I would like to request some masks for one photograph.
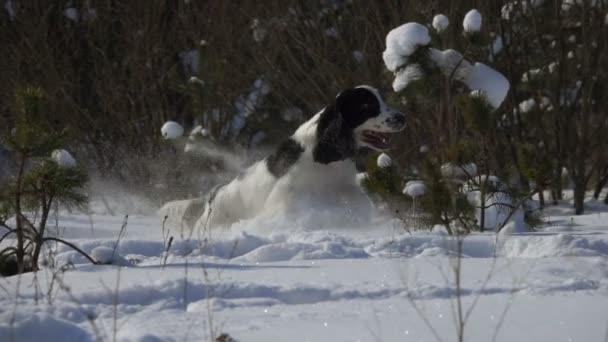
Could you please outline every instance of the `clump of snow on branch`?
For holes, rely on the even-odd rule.
[[[73,168],[77,166],[77,162],[69,152],[63,149],[57,149],[52,152],[51,157],[60,167],[65,168]]]
[[[68,7],[70,8],[65,9],[64,14],[67,18],[75,22],[78,22],[79,20],[79,16],[78,11],[77,9],[73,7]]]
[[[445,75],[465,84],[471,90],[478,90],[482,93],[493,108],[498,108],[504,100],[510,88],[510,84],[506,77],[492,68],[482,63],[469,63],[462,54],[455,50],[449,49],[443,51],[429,47],[430,39],[427,27],[417,23],[407,23],[390,31],[386,38],[386,49],[383,53],[383,58],[387,69],[394,72],[395,76],[393,83],[393,89],[398,92],[408,87],[411,82],[423,78],[425,74],[418,63],[410,62],[410,58],[419,48],[427,49],[429,58],[441,71]],[[465,20],[470,28],[474,28],[477,21],[477,11],[473,10],[466,15],[470,18]],[[481,15],[478,21],[481,26]]]
[[[454,79],[464,83],[470,90],[480,90],[485,96],[488,101],[494,108],[498,108],[506,96],[510,87],[510,84],[506,77],[492,68],[482,63],[469,64],[459,52],[449,49],[442,51],[430,48],[430,57],[433,61],[442,71],[445,75],[454,77]]]
[[[532,111],[536,106],[536,102],[534,98],[530,98],[521,102],[518,107],[519,107],[519,111],[522,113],[527,113]]]
[[[189,83],[194,84],[200,84],[201,86],[204,85],[204,81],[203,81],[199,78],[195,76],[191,76],[188,81]]]
[[[415,180],[407,182],[403,190],[403,194],[404,194],[412,198],[417,198],[422,196],[426,193],[427,189],[426,185],[421,181],[419,180]]]
[[[449,25],[449,21],[448,17],[443,14],[439,14],[434,16],[432,23],[433,28],[438,32],[443,32]]]
[[[480,31],[481,30],[482,22],[482,17],[480,13],[475,9],[471,9],[465,16],[463,22],[463,28],[466,34],[467,33],[476,33]]]
[[[412,82],[421,79],[424,75],[421,69],[418,64],[412,64],[403,68],[396,72],[394,81],[393,82],[393,87],[394,91],[398,92],[406,88]]]
[[[497,109],[501,105],[505,98],[510,87],[510,84],[506,77],[492,68],[482,63],[475,63],[473,66],[467,69],[463,78],[462,82],[467,85],[470,89],[477,90],[481,90],[484,94],[490,105]]]
[[[368,179],[368,174],[365,172],[361,172],[356,174],[356,179],[358,184],[362,184],[363,182],[364,181]]]
[[[383,153],[379,155],[377,159],[377,166],[380,168],[387,168],[391,166],[392,165],[392,161],[390,157],[387,154]]]
[[[386,49],[383,53],[383,57],[386,67],[393,72],[407,63],[407,58],[416,52],[419,47],[430,45],[431,38],[426,27],[418,23],[412,22],[398,27],[390,31],[386,38]]]
[[[178,123],[173,121],[167,121],[161,128],[161,133],[164,139],[171,140],[176,139],[182,136],[184,132],[184,130],[182,126]]]

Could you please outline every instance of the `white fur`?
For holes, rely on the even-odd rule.
[[[314,160],[313,151],[317,143],[317,126],[323,110],[299,127],[291,138],[304,148],[298,159],[285,174],[277,178],[268,171],[266,159],[259,161],[248,168],[241,175],[212,193],[206,201],[204,210],[193,227],[202,231],[220,226],[229,226],[238,221],[262,215],[285,215],[289,217],[295,217],[304,211],[317,210],[325,214],[330,213],[344,219],[339,220],[348,224],[371,218],[372,208],[370,201],[359,185],[356,176],[357,172],[354,161],[349,158],[328,163],[321,163]],[[363,86],[377,96],[380,106],[380,113],[367,121],[354,131],[356,144],[360,147],[365,145],[356,137],[364,129],[382,132],[390,132],[396,130],[385,126],[387,119],[397,111],[387,106],[374,88]],[[167,215],[176,214],[193,211],[188,209],[176,209],[172,206],[194,206],[186,201],[177,201],[166,204],[160,211]],[[184,218],[173,218],[173,221],[183,222]],[[200,206],[200,199],[196,205]]]
[[[264,159],[249,167],[242,175],[220,189],[195,225],[195,229],[204,229],[220,226],[227,226],[240,220],[252,218],[259,215],[285,215],[290,218],[306,210],[315,209],[323,210],[329,208],[337,214],[356,214],[362,217],[370,217],[372,208],[371,203],[356,181],[356,170],[354,162],[349,159],[328,164],[321,164],[313,160],[312,152],[316,139],[316,130],[320,112],[298,128],[291,137],[305,149],[298,160],[285,175],[277,179],[269,173]]]

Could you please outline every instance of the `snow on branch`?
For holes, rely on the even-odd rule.
[[[386,38],[386,49],[383,53],[384,65],[395,74],[393,89],[397,92],[404,90],[414,81],[421,79],[426,76],[421,64],[428,65],[434,65],[445,76],[466,85],[469,89],[477,94],[483,94],[492,107],[497,108],[503,103],[511,85],[504,75],[483,63],[471,63],[459,52],[453,49],[447,49],[443,51],[430,47],[431,39],[427,27],[418,23],[412,22],[398,27],[390,31]],[[481,28],[481,14],[475,10],[471,10],[464,19],[463,24],[466,33],[477,33]],[[449,21],[447,17],[437,15],[432,22],[436,30],[445,29]],[[423,49],[428,53],[416,53]],[[420,58],[427,59],[421,63]],[[416,58],[411,57],[416,54]]]

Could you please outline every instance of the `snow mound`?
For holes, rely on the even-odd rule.
[[[12,309],[0,314],[0,337],[5,336],[8,342],[10,340],[25,342],[48,341],[79,341],[86,342],[95,340],[93,336],[84,329],[73,323],[54,317],[49,314],[40,312],[25,314],[21,309],[17,311],[17,316],[15,320],[15,325],[12,327],[7,323],[11,321]]]
[[[508,257],[535,258],[580,256],[587,257],[604,257],[608,256],[608,239],[604,238],[595,238],[564,233],[535,236],[526,234],[510,236],[502,241],[501,251],[501,255]]]
[[[161,128],[161,133],[164,138],[164,139],[171,140],[176,139],[182,136],[184,132],[184,130],[182,126],[176,122],[172,121],[167,121]]]
[[[100,246],[95,248],[91,252],[91,257],[99,264],[108,265],[110,264],[122,266],[132,266],[132,264],[118,253],[115,249],[108,247],[104,246]]]
[[[77,166],[77,162],[76,161],[69,152],[63,149],[57,149],[52,152],[51,157],[60,167],[65,168],[73,168]]]
[[[388,34],[386,38],[386,49],[383,53],[383,58],[387,68],[393,72],[402,66],[407,62],[407,58],[416,52],[419,47],[426,46],[431,42],[431,38],[426,27],[420,24],[412,22],[413,23],[407,23],[392,30]]]

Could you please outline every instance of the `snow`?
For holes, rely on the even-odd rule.
[[[499,34],[494,38],[491,49],[492,55],[493,56],[495,56],[499,54],[503,51],[504,47],[504,41],[502,35]]]
[[[395,92],[398,92],[404,89],[412,82],[421,79],[423,76],[423,72],[417,64],[410,64],[396,72],[394,81],[392,86]]]
[[[441,166],[441,172],[442,176],[450,178],[467,178],[472,177],[477,175],[477,165],[473,163],[466,164],[462,165],[458,165],[453,163],[446,163]]]
[[[197,84],[204,85],[204,81],[203,81],[199,78],[195,76],[191,76],[188,81],[189,83],[193,84]]]
[[[430,38],[427,28],[417,23],[412,22],[405,24],[390,31],[386,38],[386,50],[382,53],[386,68],[394,72],[395,76],[393,83],[393,89],[398,92],[406,88],[410,83],[423,77],[423,72],[418,64],[414,63],[407,64],[409,57],[420,47],[427,47],[429,55],[430,60],[437,65],[444,75],[451,77],[463,83],[472,91],[478,90],[482,93],[493,108],[498,108],[504,100],[510,88],[510,83],[504,75],[483,63],[469,63],[457,50],[449,49],[443,51],[428,47]],[[478,21],[481,26],[481,17],[477,11],[472,10],[467,15],[464,22],[469,29],[473,29]]]
[[[422,181],[416,180],[412,180],[414,181],[408,181],[405,186],[403,190],[403,194],[405,194],[413,198],[417,198],[425,194],[427,190],[426,186]]]
[[[66,246],[49,244],[58,266],[71,262],[74,266],[61,273],[46,266],[35,276],[31,273],[2,279],[0,304],[0,340],[30,341],[51,340],[90,341],[105,340],[130,341],[208,341],[225,332],[239,341],[357,341],[435,340],[434,334],[424,323],[427,318],[441,340],[455,340],[453,308],[460,292],[464,311],[474,305],[464,333],[464,340],[471,341],[497,341],[600,341],[605,337],[608,300],[608,207],[590,200],[588,214],[572,217],[571,192],[565,191],[567,201],[545,209],[546,224],[536,232],[522,231],[510,223],[499,233],[473,233],[464,237],[461,246],[440,227],[406,233],[402,222],[379,216],[367,227],[336,226],[321,229],[291,221],[245,220],[228,230],[214,231],[208,241],[186,237],[172,227],[162,227],[161,220],[152,213],[132,214],[114,255],[137,262],[129,267],[114,265],[93,265]],[[92,202],[90,214],[59,212],[57,228],[62,236],[97,258],[109,261],[122,225],[123,217],[99,213],[100,203]],[[459,251],[462,256],[461,287],[457,290],[452,269]],[[166,236],[175,237],[165,262]]]
[[[191,49],[191,50],[179,52],[179,56],[186,76],[191,76],[199,73],[199,62],[200,54],[198,49]],[[201,41],[201,45],[205,45],[207,44],[202,44],[203,41]]]
[[[523,82],[528,82],[531,80],[533,80],[539,78],[543,74],[541,69],[539,68],[534,68],[536,69],[531,69],[524,73],[521,80]]]
[[[7,0],[6,2],[5,0],[5,5],[4,7],[11,21],[14,21],[16,17],[16,12],[14,4],[12,0]]]
[[[184,130],[182,126],[178,123],[173,121],[167,121],[161,128],[161,133],[164,139],[171,140],[176,139],[182,136],[184,132]]]
[[[433,28],[439,33],[444,31],[449,25],[449,21],[448,17],[443,14],[439,14],[434,16],[432,23]]]
[[[484,213],[484,221],[483,223],[484,229],[497,230],[508,223],[507,232],[511,233],[516,232],[525,232],[530,231],[524,221],[523,211],[519,209],[512,214],[510,207],[514,204],[511,196],[504,192],[505,188],[501,180],[495,176],[487,176],[483,175],[475,177],[474,181],[469,181],[465,186],[468,202],[475,207],[475,214],[478,224],[481,225],[482,210]],[[492,188],[486,193],[485,198],[482,203],[480,187],[483,183]]]
[[[471,9],[465,16],[463,22],[463,28],[465,33],[476,33],[480,31],[481,30],[482,22],[482,17],[480,13],[475,9]]]
[[[490,67],[482,63],[475,63],[472,67],[468,68],[463,77],[462,81],[472,90],[481,90],[492,107],[497,108],[502,104],[510,88],[510,84],[506,77]]]
[[[389,157],[386,153],[382,153],[378,156],[377,161],[377,166],[380,168],[387,168],[391,166],[392,165],[392,161],[390,155]]]
[[[472,64],[465,60],[459,52],[452,49],[448,49],[443,51],[430,48],[430,57],[442,71],[446,75],[453,75],[455,79],[460,81],[466,85],[470,90],[480,90],[485,96],[491,106],[497,108],[502,104],[510,88],[510,84],[506,77],[492,68],[482,63],[476,63]]]
[[[534,98],[530,98],[521,102],[519,105],[519,111],[522,113],[527,113],[532,111],[536,106],[536,102]]]
[[[51,154],[51,157],[60,167],[65,168],[73,168],[77,166],[77,162],[76,161],[73,157],[67,150],[61,149],[56,149],[58,150],[54,150]]]
[[[361,172],[356,174],[356,180],[358,184],[362,184],[362,182],[368,178],[368,174],[365,172]]]
[[[123,266],[133,266],[130,262],[123,257],[119,255],[115,248],[111,248],[106,246],[99,246],[94,248],[93,248],[91,252],[91,256],[97,263],[105,265],[111,264]]]
[[[432,48],[430,50],[430,57],[433,61],[442,71],[443,75],[450,75],[454,74],[455,79],[462,80],[466,72],[472,65],[467,61],[464,58],[458,51],[451,49],[447,49],[443,51]]]
[[[393,72],[402,66],[407,63],[407,58],[416,52],[419,47],[430,45],[431,38],[426,27],[417,23],[411,22],[398,27],[390,31],[386,37],[386,49],[383,53],[383,58],[387,68]]]
[[[352,52],[352,55],[354,59],[358,64],[362,64],[365,60],[365,55],[363,52],[359,50],[356,50]]]
[[[73,7],[69,7],[64,11],[64,15],[69,19],[77,23],[79,20],[79,14],[77,9]]]
[[[548,65],[548,69],[550,73],[554,73],[557,69],[559,65],[559,63],[555,62],[553,62]]]

